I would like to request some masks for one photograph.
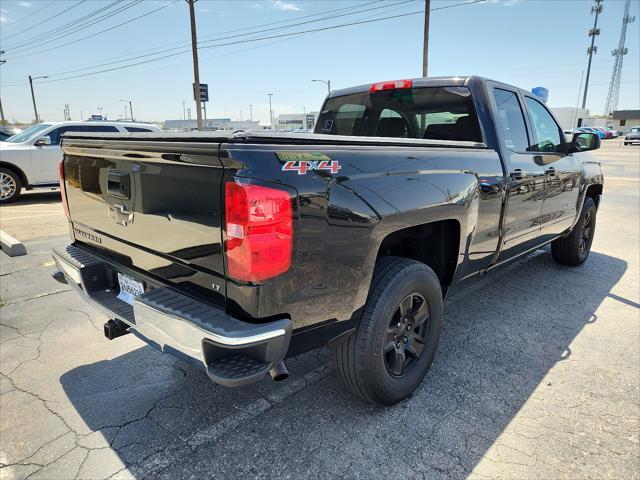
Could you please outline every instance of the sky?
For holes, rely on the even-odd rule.
[[[422,73],[423,0],[197,0],[196,9],[201,83],[209,83],[208,118],[248,119],[251,103],[254,120],[269,122],[268,93],[272,93],[274,115],[318,111],[326,94],[326,86],[312,79],[330,80],[333,89],[387,80],[419,77]],[[29,123],[34,117],[27,75],[50,77],[33,81],[40,118],[51,121],[63,120],[66,103],[74,120],[101,112],[111,120],[124,116],[125,100],[131,100],[136,120],[158,121],[183,118],[183,103],[195,113],[188,4],[183,0],[0,0],[0,49],[6,62],[0,66],[0,95],[6,118]],[[528,89],[538,86],[548,87],[551,107],[576,107],[582,75],[587,65],[588,30],[593,26],[592,0],[492,0],[455,6],[469,0],[432,0],[429,48],[429,76],[481,75]],[[604,0],[598,26],[602,32],[596,39],[598,52],[593,59],[587,105],[593,115],[603,111],[614,60],[610,52],[618,46],[625,0]],[[638,19],[628,27],[618,109],[640,109],[640,2],[632,0],[630,14]],[[391,16],[396,18],[288,36],[281,35]]]

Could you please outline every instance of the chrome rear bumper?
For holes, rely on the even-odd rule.
[[[118,283],[114,280],[117,272],[131,274],[127,268],[104,259],[79,246],[72,245],[52,251],[58,269],[67,281],[85,300],[94,305],[110,316],[123,321],[129,326],[129,331],[151,345],[180,358],[204,365],[211,379],[218,383],[229,386],[246,384],[260,379],[283,359],[288,349],[291,336],[291,321],[286,318],[262,324],[254,324],[236,319],[220,309],[192,298],[139,272],[132,275],[146,284],[145,293],[135,298],[132,305],[119,298]]]

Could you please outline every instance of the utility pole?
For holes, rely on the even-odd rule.
[[[196,118],[197,130],[202,130],[202,111],[200,91],[199,72],[196,25],[194,4],[196,0],[186,0],[189,5],[191,30],[192,50],[194,74],[196,110]]]
[[[35,123],[40,123],[40,122],[37,110],[35,97],[33,85],[33,80],[41,79],[44,78],[48,78],[48,76],[46,76],[32,77],[30,74],[28,77],[30,85],[32,99],[35,117]]]
[[[273,120],[272,101],[272,97],[274,94],[272,93],[268,93],[270,94],[267,94],[269,98],[269,103],[270,121],[270,125],[272,131],[274,129]]]
[[[597,53],[597,48],[598,47],[594,46],[595,41],[595,37],[600,34],[600,29],[597,28],[597,23],[599,15],[603,10],[602,1],[604,0],[594,0],[595,4],[591,9],[591,14],[595,13],[595,17],[594,24],[593,28],[589,30],[588,34],[591,38],[590,47],[586,50],[589,56],[585,83],[583,99],[581,108],[584,109],[586,104],[592,60],[593,53]]]
[[[0,120],[3,125],[6,123],[6,122],[2,105],[1,98],[0,99]],[[7,60],[2,59],[0,59],[0,65],[2,65],[7,62],[5,61]],[[4,50],[0,50],[0,55],[2,55],[6,52]]]
[[[423,65],[422,76],[427,78],[428,74],[428,48],[429,34],[430,12],[430,6],[431,0],[425,0],[424,28],[423,51]]]
[[[186,120],[185,102],[183,99],[182,103],[183,115],[183,120]]]

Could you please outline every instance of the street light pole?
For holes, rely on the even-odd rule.
[[[427,78],[428,74],[428,52],[429,34],[430,12],[430,6],[431,0],[425,0],[424,28],[423,51],[423,69],[422,76]]]
[[[202,130],[202,111],[200,90],[199,71],[196,25],[194,4],[196,0],[186,0],[189,5],[191,30],[192,50],[194,74],[195,92],[197,130]]]
[[[124,102],[129,104],[129,112],[131,119],[132,123],[134,120],[132,105],[132,101],[130,100],[122,100],[122,99],[118,101]],[[125,116],[125,121],[127,120]]]
[[[271,130],[274,130],[273,120],[272,103],[272,96],[275,94],[271,93],[268,93],[270,94],[267,94],[269,98],[269,104],[270,120],[270,124]]]
[[[314,82],[319,82],[323,83],[327,85],[327,93],[330,94],[331,92],[331,81],[329,80],[325,80],[315,79],[311,81]]]
[[[30,74],[28,77],[29,80],[32,99],[35,117],[35,123],[40,123],[38,114],[37,110],[35,97],[33,85],[33,80],[45,78],[49,78],[46,76],[32,77]]]

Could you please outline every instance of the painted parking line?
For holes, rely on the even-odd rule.
[[[2,220],[9,220],[26,219],[40,217],[63,215],[63,212],[57,212],[53,213],[32,215],[21,216],[11,217],[12,216],[7,217],[3,215],[0,218]]]

